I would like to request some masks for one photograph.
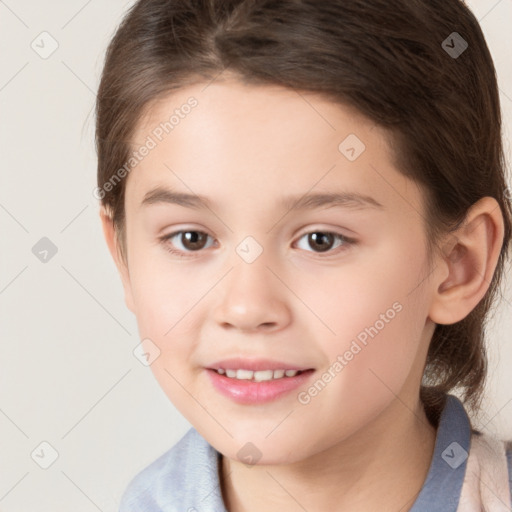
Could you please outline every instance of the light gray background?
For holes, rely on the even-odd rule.
[[[131,477],[175,443],[190,426],[163,394],[148,368],[143,366],[131,353],[139,341],[135,319],[125,305],[120,281],[103,239],[98,214],[98,201],[91,195],[95,184],[94,116],[92,111],[106,47],[125,10],[134,2],[117,0],[66,0],[43,2],[32,0],[0,0],[0,35],[2,64],[0,72],[1,140],[0,227],[0,512],[70,512],[116,511],[121,494]],[[512,292],[509,278],[504,298],[489,329],[490,372],[482,427],[502,437],[512,437],[512,304]],[[512,0],[473,0],[468,3],[479,19],[497,66],[505,124],[505,145],[509,163],[511,158],[512,88],[511,48]],[[59,248],[57,254],[43,264],[31,251],[40,238],[47,237]],[[46,31],[58,42],[58,49],[45,60],[30,46],[34,40],[39,52],[49,51],[51,40],[41,32]],[[51,462],[51,451],[42,441],[49,443],[58,453],[58,459],[46,470],[38,465]]]

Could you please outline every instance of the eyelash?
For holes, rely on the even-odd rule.
[[[198,230],[188,229],[177,231],[159,238],[160,242],[164,245],[165,249],[172,254],[181,258],[193,258],[204,250],[200,249],[196,251],[190,251],[186,252],[174,249],[169,244],[169,240],[183,233],[191,232],[204,234],[212,238],[208,233]],[[335,240],[340,240],[343,244],[334,249],[330,249],[324,253],[312,251],[307,251],[319,255],[325,254],[329,255],[320,257],[329,257],[335,250],[335,254],[346,250],[357,243],[356,240],[347,237],[339,233],[328,231],[318,230],[314,230],[305,233],[300,236],[298,240],[300,240],[309,234],[316,233],[329,234],[334,236]],[[341,249],[336,252],[335,249]]]

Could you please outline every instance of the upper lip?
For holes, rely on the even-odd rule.
[[[256,371],[263,370],[276,370],[280,369],[289,370],[304,370],[313,369],[310,367],[293,364],[281,361],[266,359],[250,359],[238,357],[225,359],[214,362],[206,367],[208,368],[216,370],[220,368],[225,369],[244,369]]]

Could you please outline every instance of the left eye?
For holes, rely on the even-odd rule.
[[[347,246],[355,243],[355,241],[346,237],[343,235],[336,233],[321,231],[314,231],[305,234],[300,237],[299,241],[306,237],[307,237],[307,243],[312,247],[316,247],[319,249],[318,252],[323,253],[335,248]],[[340,243],[335,247],[333,247],[334,240],[338,240]]]
[[[186,253],[198,252],[202,249],[206,248],[206,240],[211,237],[206,232],[191,230],[183,230],[172,233],[161,238],[162,243],[164,243],[168,251],[181,257],[186,257],[190,255]],[[312,247],[317,249],[312,252],[324,253],[336,248],[348,246],[354,244],[355,240],[349,238],[337,233],[322,231],[313,231],[300,236],[299,241],[307,237],[307,243]],[[183,248],[173,249],[175,243],[170,241],[177,239]],[[336,240],[339,242],[337,246],[333,246]]]

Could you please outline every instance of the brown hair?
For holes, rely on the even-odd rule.
[[[452,325],[437,325],[429,349],[421,395],[427,405],[440,402],[448,391],[458,388],[464,401],[475,411],[480,404],[486,373],[484,327],[503,272],[511,235],[511,205],[506,186],[498,86],[493,62],[478,21],[461,0],[329,0],[139,0],[130,8],[109,45],[97,97],[96,114],[96,143],[98,155],[98,185],[103,205],[112,217],[124,258],[124,179],[116,186],[104,187],[128,160],[135,127],[152,103],[177,89],[195,83],[215,80],[224,69],[247,84],[270,84],[322,94],[334,102],[352,106],[388,131],[397,169],[420,184],[426,196],[425,227],[431,249],[439,234],[450,231],[462,223],[470,206],[486,195],[496,198],[505,220],[504,241],[497,267],[486,295],[467,317]]]

